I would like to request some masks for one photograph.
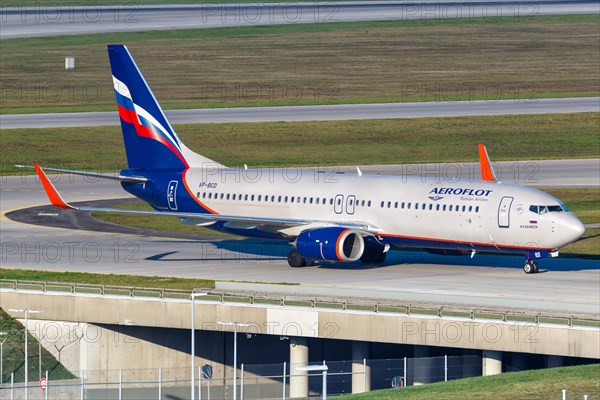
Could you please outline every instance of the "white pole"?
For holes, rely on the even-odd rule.
[[[323,372],[323,399],[326,400],[327,398],[327,370],[326,368]],[[323,365],[326,366],[326,362],[327,361],[323,360]]]
[[[201,400],[202,400],[202,376],[201,367],[198,368],[199,376],[198,381],[199,389],[198,393],[199,393],[198,399]]]
[[[366,387],[367,389],[366,382],[366,358],[363,358],[363,392],[367,392]]]
[[[3,345],[6,339],[4,341],[0,342],[0,385],[4,384],[3,383]]]
[[[0,342],[0,386],[2,386],[4,382],[3,379],[3,345],[7,339],[6,337],[5,339]],[[3,336],[8,334],[8,332],[0,332],[0,336]]]
[[[240,396],[240,400],[243,400],[244,396],[244,365],[242,362],[241,367],[241,381]]]
[[[448,359],[446,354],[444,357],[444,363],[445,361],[444,368],[444,372],[445,382],[447,382],[448,378]]]
[[[49,386],[48,374],[48,370],[47,369],[45,373],[46,383],[46,389],[44,395],[44,399],[47,400],[48,400],[48,396]]]
[[[407,385],[407,357],[404,357],[404,362],[403,373],[404,379],[403,386],[406,387]]]
[[[286,374],[287,362],[284,362],[283,365],[283,386],[282,391],[283,389],[282,396],[282,400],[285,400],[286,396],[285,397],[286,390],[285,392],[286,382]]]
[[[158,400],[162,400],[162,368],[159,367],[158,372]]]
[[[191,325],[191,382],[191,400],[195,400],[195,375],[194,377],[195,371],[195,319],[194,300],[195,298],[192,292],[191,297],[191,320],[192,318]]]
[[[39,341],[38,339],[38,368],[39,378],[37,379],[41,380],[41,367],[42,363],[41,350],[41,340],[45,339],[44,338],[43,336]]]
[[[119,381],[118,398],[120,400],[122,400],[122,369],[119,369]]]
[[[11,373],[11,385],[10,400],[13,400],[14,396],[14,373]]]
[[[83,400],[84,400],[84,372],[82,369],[80,372],[81,377],[80,390],[80,399]]]
[[[233,365],[234,363],[233,378],[233,400],[237,400],[237,328],[237,324],[238,323],[234,324],[234,360]]]
[[[28,400],[28,315],[29,311],[27,308],[25,311],[25,373],[24,371],[25,377],[25,400]]]
[[[566,400],[566,389],[562,389],[562,400]]]

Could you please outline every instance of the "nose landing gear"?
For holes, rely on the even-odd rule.
[[[527,260],[524,265],[523,269],[526,274],[538,273],[539,269],[537,263],[533,260]]]

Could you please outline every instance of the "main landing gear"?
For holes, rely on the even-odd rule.
[[[527,260],[524,265],[523,269],[526,274],[529,274],[538,273],[539,269],[537,263],[533,260]]]
[[[297,268],[307,266],[313,266],[314,264],[314,260],[308,260],[301,256],[298,251],[294,248],[288,253],[287,261],[288,260],[289,267]]]

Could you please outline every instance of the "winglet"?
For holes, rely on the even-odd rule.
[[[479,157],[481,173],[481,177],[483,181],[496,182],[496,177],[490,160],[486,149],[484,144],[478,144],[479,152]]]
[[[49,199],[52,204],[61,208],[66,209],[76,209],[64,201],[58,192],[48,178],[45,173],[42,169],[38,164],[34,164],[34,167],[39,177]]]

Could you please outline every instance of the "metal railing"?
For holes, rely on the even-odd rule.
[[[319,309],[336,309],[342,311],[384,313],[407,315],[434,316],[440,318],[449,317],[465,319],[481,319],[506,322],[519,322],[537,324],[548,324],[573,327],[600,328],[600,318],[582,314],[548,313],[511,310],[497,308],[469,307],[424,304],[387,301],[294,295],[283,295],[260,293],[235,292],[211,289],[206,289],[207,295],[197,299],[198,302],[212,302],[257,305],[269,305],[285,307],[299,307]],[[120,296],[134,298],[178,299],[183,300],[189,299],[193,291],[189,290],[91,284],[21,280],[0,279],[0,289],[18,291],[60,292],[74,294],[82,294],[102,296]]]

